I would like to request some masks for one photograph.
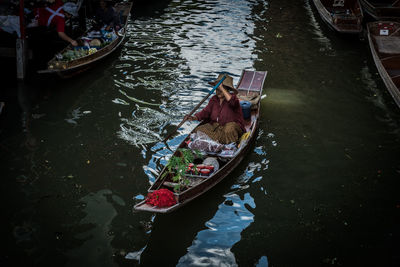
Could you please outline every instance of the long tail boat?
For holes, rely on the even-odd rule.
[[[358,0],[313,0],[315,6],[322,19],[332,28],[336,31],[340,33],[358,34],[358,33],[362,32],[362,27],[363,13],[360,4]]]
[[[379,73],[387,88],[398,106],[400,107],[400,23],[388,21],[379,21],[375,22],[371,22],[367,24],[368,36],[369,44],[373,58]]]
[[[376,20],[399,20],[400,18],[400,0],[360,0],[360,2],[362,6],[366,13]]]
[[[116,14],[120,15],[121,27],[118,31],[113,30],[112,32],[103,33],[93,28],[90,29],[82,36],[76,40],[82,45],[78,47],[73,47],[71,44],[55,55],[47,64],[47,69],[38,71],[38,73],[46,73],[50,74],[54,73],[64,78],[66,78],[82,72],[92,67],[100,60],[104,58],[113,52],[122,44],[126,34],[126,30],[132,6],[132,3],[128,2],[117,3],[114,8]],[[87,46],[89,39],[96,39],[100,42],[95,45],[91,45]],[[86,47],[84,44],[86,40]]]
[[[157,213],[168,213],[181,207],[203,194],[209,190],[226,177],[238,166],[249,150],[252,144],[255,140],[260,118],[260,101],[264,83],[267,73],[266,71],[256,71],[244,70],[239,81],[237,86],[239,99],[247,99],[251,98],[256,100],[253,104],[249,118],[245,119],[246,125],[246,132],[242,137],[236,152],[228,157],[224,156],[212,155],[218,162],[220,168],[208,176],[203,176],[199,174],[191,174],[185,177],[190,183],[182,190],[175,192],[176,185],[171,178],[175,173],[169,173],[168,163],[159,174],[157,179],[150,187],[147,192],[151,193],[160,189],[166,189],[172,191],[177,204],[167,207],[158,207],[147,203],[147,198],[134,206],[135,210],[152,212]],[[180,145],[171,158],[178,155],[181,149],[189,149],[187,144],[190,139],[189,134]],[[205,158],[211,155],[204,155]]]

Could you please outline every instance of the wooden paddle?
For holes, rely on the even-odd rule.
[[[202,104],[219,86],[224,80],[225,80],[226,76],[225,74],[221,79],[213,88],[199,103],[189,114],[184,117],[184,118],[174,130],[174,131],[169,134],[163,141],[164,142],[170,138],[183,124],[186,120],[185,118],[190,117]]]

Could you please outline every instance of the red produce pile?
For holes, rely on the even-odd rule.
[[[161,207],[169,207],[175,205],[176,203],[173,192],[167,189],[160,189],[148,194],[146,199],[146,203],[154,206]]]

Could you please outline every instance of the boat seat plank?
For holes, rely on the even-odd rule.
[[[398,28],[398,29],[394,31],[394,32],[389,35],[389,36],[393,36],[397,34],[400,30],[400,28]]]
[[[387,71],[389,75],[389,76],[393,78],[393,77],[400,76],[400,69],[387,69]]]
[[[176,186],[178,186],[178,183],[171,182],[165,181],[164,180],[163,185],[167,187],[174,188]]]
[[[189,181],[190,183],[187,185],[190,187],[192,187],[202,182],[203,180],[208,178],[209,177],[205,177],[196,175],[187,175],[186,177]],[[174,182],[164,181],[162,185],[170,188],[174,188],[180,184]]]
[[[377,49],[379,53],[390,54],[400,54],[400,36],[376,36],[375,39],[377,45]]]
[[[346,1],[343,0],[334,0],[333,5],[331,6],[336,7],[343,7],[344,6],[344,2]]]
[[[398,1],[394,2],[394,3],[391,1],[385,1],[387,2],[380,0],[378,1],[370,1],[372,5],[376,8],[386,8],[384,7],[388,8],[395,7]]]
[[[393,82],[399,90],[400,88],[400,75],[392,77],[391,78]]]
[[[398,62],[396,61],[400,62],[400,54],[396,55],[392,55],[385,57],[381,58],[381,61],[384,62],[391,62],[393,61]]]

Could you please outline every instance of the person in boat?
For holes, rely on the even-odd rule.
[[[190,120],[194,120],[205,121],[206,123],[197,127],[196,132],[200,131],[204,133],[213,140],[223,144],[228,144],[234,142],[238,142],[239,139],[245,131],[243,115],[239,100],[237,96],[238,91],[233,87],[233,78],[227,74],[225,79],[216,90],[216,94],[210,100],[208,104],[204,109],[192,116],[186,116],[185,119]],[[221,73],[216,80],[209,84],[215,86],[223,76]]]
[[[64,4],[61,0],[57,0],[53,1],[49,0],[50,4],[49,6],[45,7],[38,8],[36,11],[38,22],[38,26],[55,27],[58,35],[61,39],[70,43],[71,45],[76,46],[78,45],[76,41],[70,37],[65,33],[65,17],[70,18],[73,16],[76,17],[78,14],[78,8],[76,4],[69,2]]]
[[[101,28],[105,25],[105,30],[108,31],[113,28],[118,31],[120,28],[120,23],[119,18],[111,4],[105,0],[100,0],[99,5],[99,6],[96,11],[95,16],[95,20],[97,24],[98,27]]]

